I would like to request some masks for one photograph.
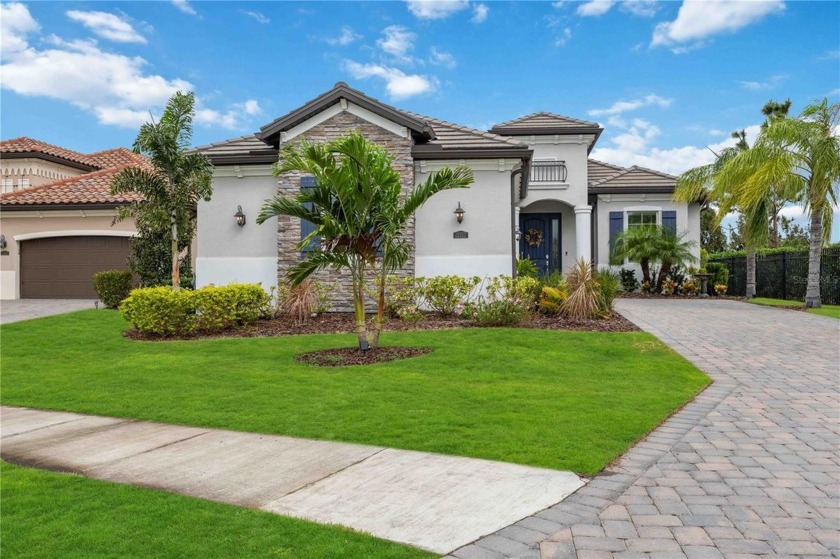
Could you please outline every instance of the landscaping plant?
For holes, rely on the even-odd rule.
[[[538,302],[538,310],[542,313],[551,316],[559,314],[563,303],[567,297],[566,291],[555,287],[543,286],[540,295]]]
[[[592,264],[580,258],[567,273],[566,280],[569,290],[568,296],[561,306],[561,313],[573,319],[589,319],[597,317],[600,311],[601,303],[601,288],[593,271]]]
[[[307,320],[311,315],[316,314],[316,308],[318,304],[318,293],[315,280],[308,278],[295,285],[290,282],[282,285],[278,295],[279,300],[278,305],[280,311],[293,318],[296,324],[301,324]]]
[[[524,258],[517,258],[516,263],[516,275],[519,276],[537,278],[539,271],[536,264],[532,259],[526,257]]]
[[[602,315],[607,316],[612,313],[614,300],[618,294],[620,289],[620,275],[609,268],[604,268],[595,272],[595,278],[598,283],[600,288],[599,307]]]
[[[634,269],[630,269],[622,268],[619,273],[620,273],[620,279],[623,290],[627,292],[633,292],[639,287],[639,283],[636,277],[636,273]]]
[[[418,295],[425,306],[443,316],[451,316],[459,306],[463,306],[470,301],[476,288],[481,282],[481,278],[476,276],[469,278],[453,275],[417,279]]]
[[[716,295],[721,296],[725,295],[727,291],[727,285],[723,284],[715,284],[714,286],[714,290]]]
[[[131,271],[115,270],[109,270],[94,274],[93,279],[94,290],[99,298],[107,308],[116,309],[124,299],[128,297],[133,287],[133,281]]]

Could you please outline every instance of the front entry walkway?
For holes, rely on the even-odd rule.
[[[711,376],[715,383],[587,485],[561,503],[452,553],[456,558],[671,559],[742,559],[840,556],[840,320],[726,300],[660,300],[627,299],[618,301],[618,311],[645,330],[654,334]]]
[[[325,523],[340,524],[387,539],[414,545],[443,554],[558,502],[584,484],[574,473],[468,458],[341,443],[161,424],[149,422],[0,406],[2,425],[2,458],[17,464],[76,472],[89,477],[156,488]]]

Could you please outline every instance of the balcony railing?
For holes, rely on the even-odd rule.
[[[531,164],[530,178],[529,183],[562,183],[566,181],[567,175],[567,169],[564,162],[551,161],[549,162],[536,161]]]

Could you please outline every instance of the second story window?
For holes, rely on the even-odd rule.
[[[0,186],[0,190],[3,193],[11,192],[13,189],[13,179],[9,178],[4,178],[2,179],[2,183]]]
[[[30,182],[28,178],[23,178],[19,179],[18,185],[17,185],[19,189],[24,189],[29,187],[30,186]]]

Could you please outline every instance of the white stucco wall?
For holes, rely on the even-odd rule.
[[[198,205],[198,220],[196,270],[196,286],[201,287],[209,284],[222,285],[233,283],[260,283],[267,291],[277,285],[277,219],[273,218],[258,226],[256,220],[263,203],[277,193],[277,179],[272,176],[270,164],[238,167],[216,167],[213,178],[213,194],[210,202],[200,201]],[[246,221],[245,227],[238,227],[233,216],[241,204]]]
[[[530,204],[540,200],[558,200],[573,206],[586,205],[588,196],[587,187],[588,183],[587,172],[587,143],[569,143],[568,139],[562,142],[558,139],[554,139],[550,137],[537,137],[533,138],[517,138],[527,142],[530,148],[534,150],[533,161],[552,159],[565,162],[567,170],[567,177],[564,184],[548,184],[532,183],[529,187],[527,196],[520,205]]]
[[[624,230],[627,226],[626,212],[637,211],[659,211],[658,222],[661,223],[661,211],[676,211],[677,229],[678,233],[689,232],[685,239],[696,243],[692,251],[699,263],[700,248],[700,205],[672,201],[669,194],[621,194],[617,195],[599,195],[597,203],[597,224],[596,259],[599,265],[607,265],[609,261],[609,213],[617,211],[625,212]]]
[[[416,214],[415,244],[416,248],[416,276],[423,277],[441,275],[482,276],[510,275],[513,270],[513,231],[511,227],[511,171],[521,164],[517,159],[468,161],[463,162],[473,168],[475,181],[469,188],[440,192],[430,199]],[[415,183],[419,184],[427,179],[433,171],[444,165],[457,165],[460,161],[442,162],[432,162],[415,163]],[[463,223],[457,223],[454,212],[459,202],[466,211]],[[457,231],[466,231],[470,236],[466,239],[455,239],[452,234]]]

